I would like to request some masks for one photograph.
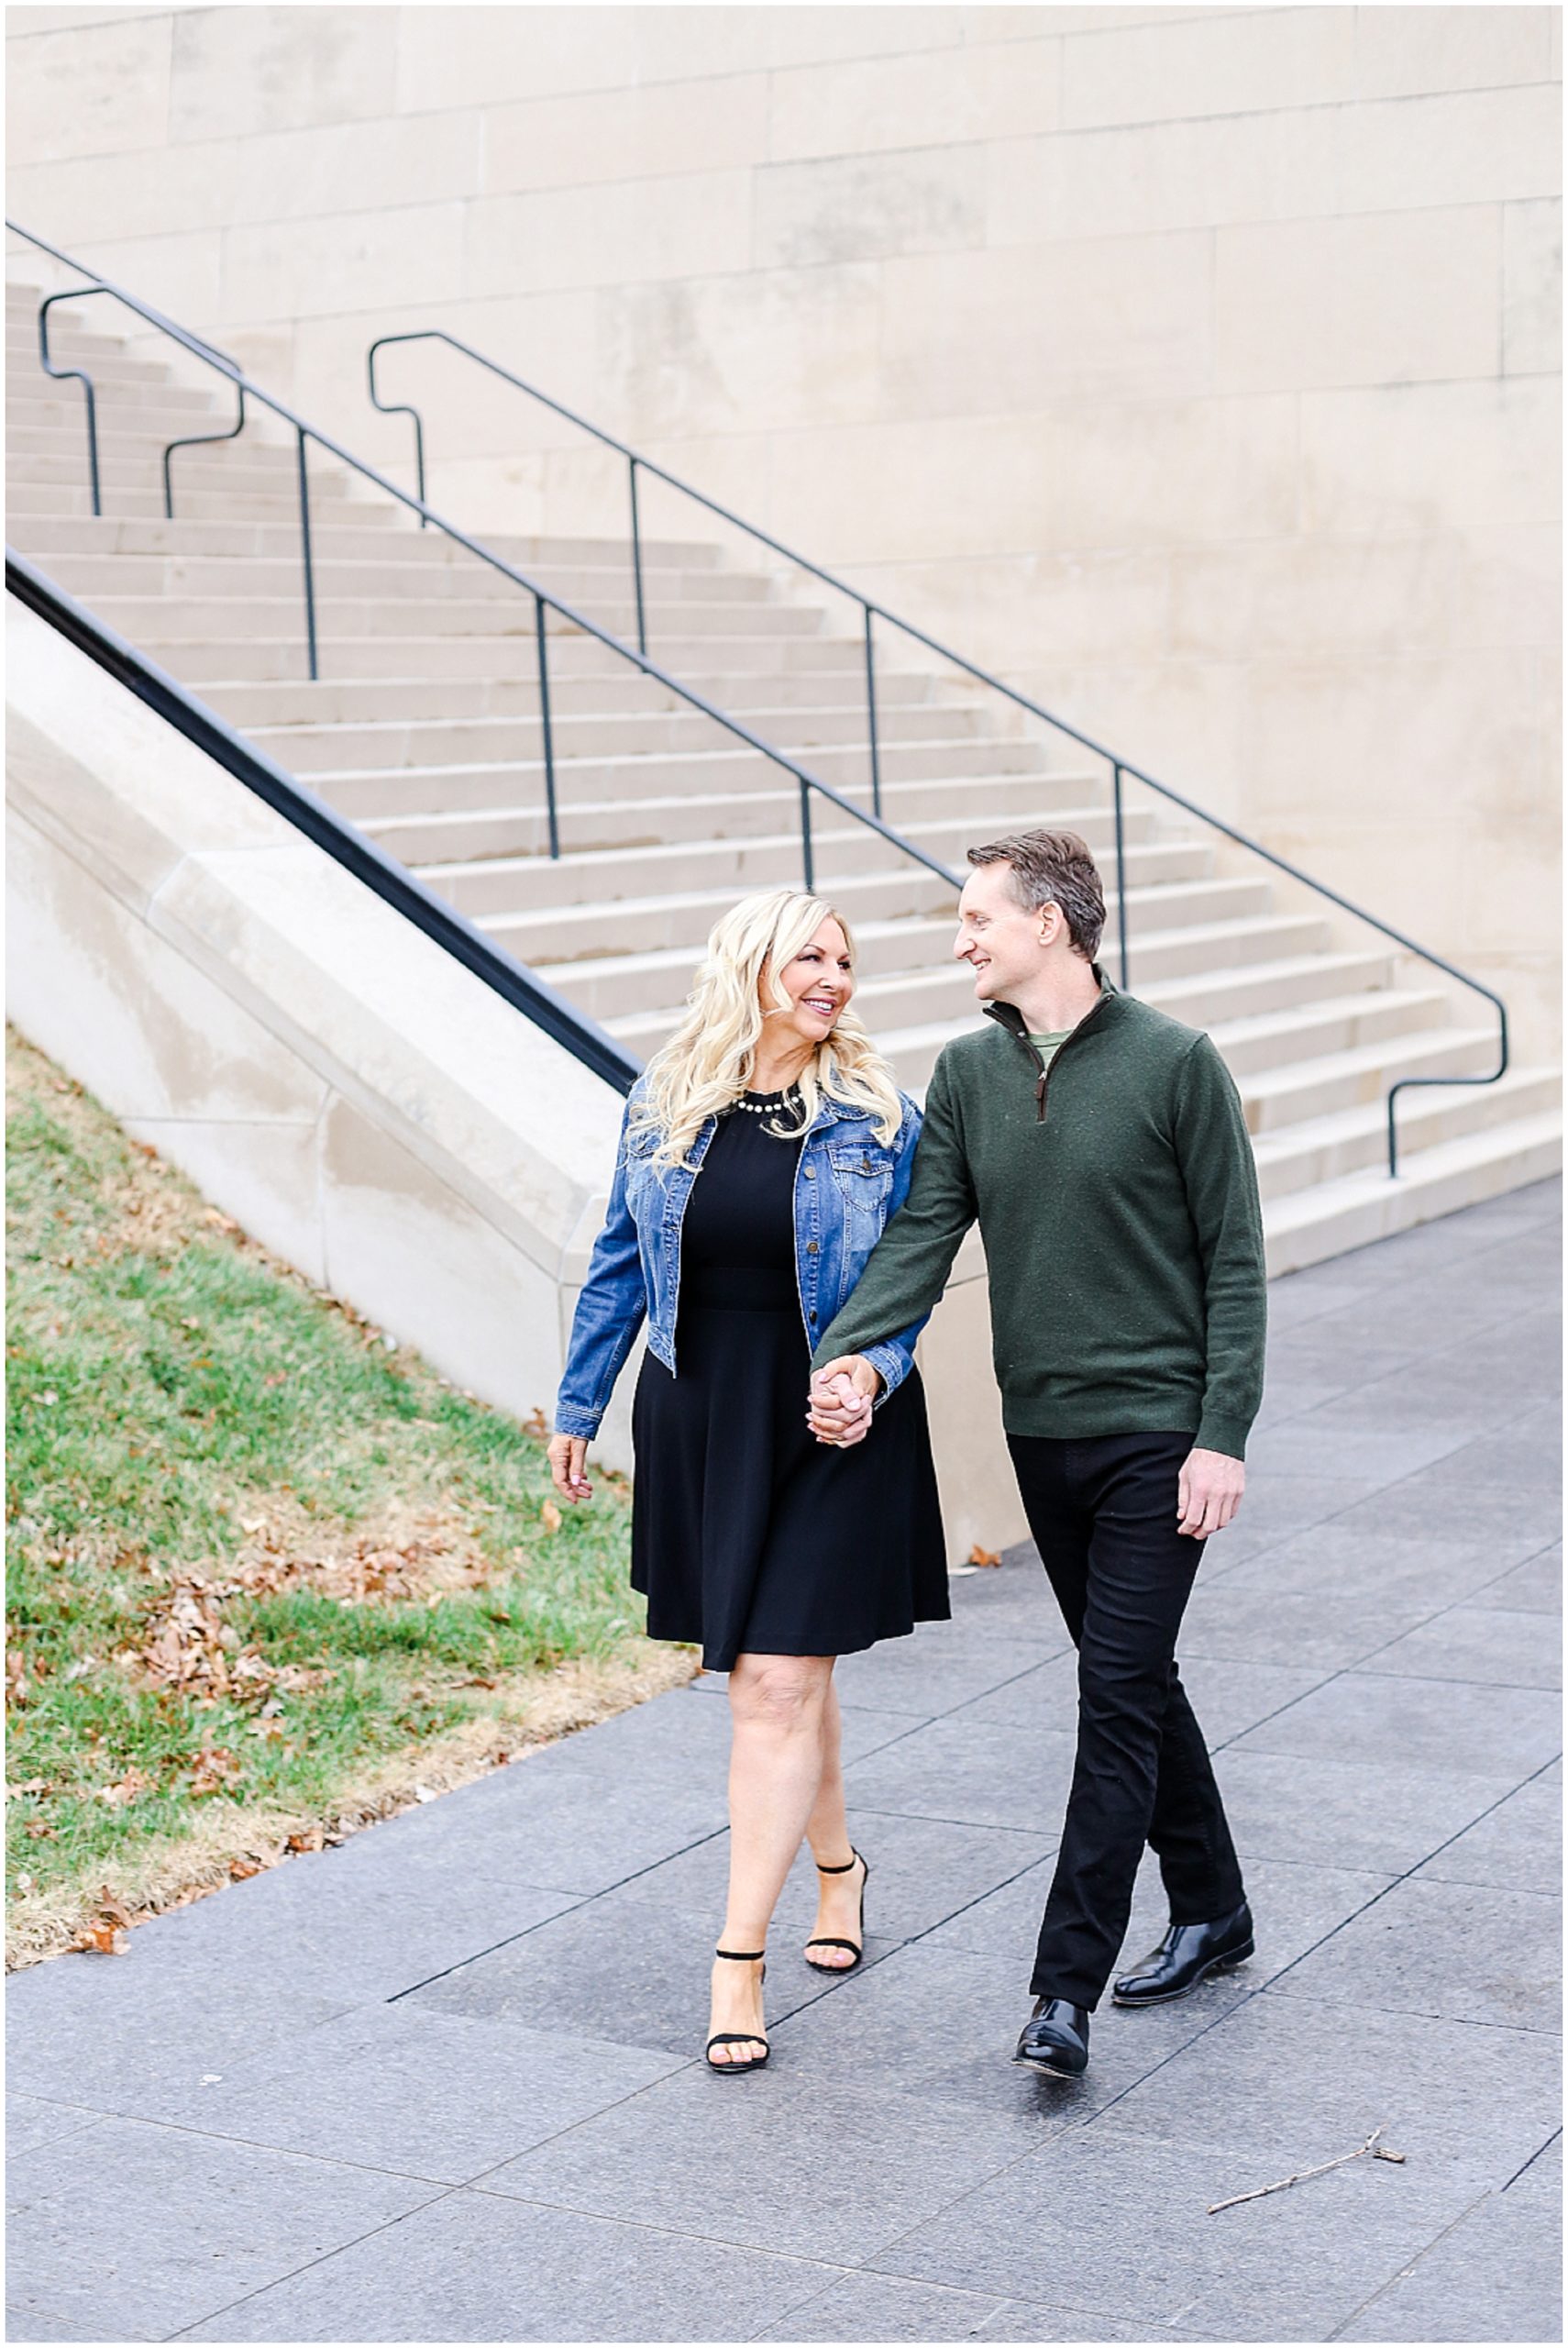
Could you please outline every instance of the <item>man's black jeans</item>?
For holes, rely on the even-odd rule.
[[[1178,1470],[1194,1445],[1191,1434],[1145,1434],[1077,1440],[1008,1436],[1027,1520],[1079,1657],[1079,1726],[1075,1770],[1057,1862],[1041,1930],[1031,1990],[1094,2010],[1112,1973],[1126,1931],[1134,1881],[1146,1841],[1157,1854],[1174,1922],[1194,1922],[1228,1915],[1244,1898],[1241,1871],[1204,1740],[1176,1667],[1174,1645],[1205,1544],[1176,1532]]]

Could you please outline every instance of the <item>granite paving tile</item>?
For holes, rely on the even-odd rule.
[[[1380,1658],[1328,1680],[1233,1742],[1227,1750],[1235,1755],[1263,1752],[1363,1763],[1370,1773],[1380,1773],[1385,1765],[1423,1771],[1508,1777],[1515,1783],[1547,1764],[1562,1748],[1562,1704],[1551,1690],[1412,1678],[1383,1673]],[[1368,1787],[1371,1800],[1377,1800],[1375,1782]]]
[[[1475,1594],[1469,1602],[1477,1609],[1493,1608],[1561,1616],[1562,1600],[1562,1547],[1559,1542],[1543,1548],[1504,1573]]]
[[[1372,1773],[1361,1763],[1242,1749],[1231,1744],[1215,1757],[1215,1767],[1236,1845],[1244,1861],[1268,1856],[1398,1875],[1411,1869],[1514,1789],[1516,1780],[1505,1774],[1486,1776],[1403,1769],[1382,1764]]]
[[[1341,1612],[1341,1602],[1373,1591],[1380,1604],[1419,1606],[1423,1619],[1450,1605],[1464,1601],[1495,1579],[1513,1559],[1499,1556],[1492,1542],[1474,1537],[1445,1538],[1430,1533],[1408,1538],[1387,1533],[1373,1535],[1344,1516],[1279,1545],[1226,1577],[1227,1596],[1251,1589],[1314,1598],[1328,1624]]]
[[[1363,2308],[1337,2336],[1353,2341],[1444,2342],[1559,2342],[1562,2339],[1561,2140],[1502,2192],[1485,2196]]]
[[[1546,1487],[1486,1485],[1457,1474],[1446,1460],[1354,1501],[1336,1519],[1336,1529],[1346,1534],[1389,1537],[1407,1542],[1432,1539],[1488,1548],[1499,1574],[1562,1537],[1561,1494]]]
[[[1282,1995],[1333,2005],[1363,2005],[1549,2032],[1561,2029],[1561,1903],[1549,1894],[1421,1877],[1397,1885],[1278,1979],[1273,1987]]]
[[[1103,2004],[1091,2021],[1091,2066],[1084,2079],[1069,2082],[1050,2079],[1011,2059],[1019,2033],[1033,2006],[1028,1987],[1037,1918],[1021,1947],[1003,1958],[978,1955],[929,1939],[897,1951],[873,1972],[856,1975],[828,1999],[795,2014],[774,2032],[777,2074],[823,2094],[860,2075],[870,2077],[911,2101],[973,2108],[977,2114],[1010,2117],[1027,2131],[1022,2151],[1038,2134],[1080,2121],[1218,2020],[1248,1993],[1242,1973],[1211,1979],[1185,2000],[1133,2015]]]
[[[712,1955],[723,1920],[631,1884],[579,1907],[509,1944],[456,1968],[399,2001],[421,2011],[530,2025],[543,2032],[591,2038],[692,2060],[701,2055],[706,2036]],[[767,1982],[770,2021],[817,1996],[835,1994],[841,1984],[812,1971],[792,1952],[780,1927]],[[872,1966],[893,1944],[872,1933],[867,1938],[866,1964]]]
[[[1101,2123],[1143,2136],[1245,2151],[1263,2182],[1350,2151],[1378,2126],[1415,2169],[1450,2174],[1467,2195],[1505,2185],[1559,2122],[1562,2093],[1560,2051],[1555,2041],[1531,2031],[1399,2012],[1368,2002],[1327,2017],[1321,2009],[1281,1993],[1295,1976],[1289,1975],[1231,2013],[1224,2023],[1149,2074],[1121,2098]]]
[[[1235,1977],[1243,1987],[1254,1987],[1302,1954],[1396,1879],[1388,1873],[1307,1865],[1274,1856],[1248,1859],[1245,1882],[1256,1929],[1257,1955]],[[1048,1858],[1010,1884],[958,1913],[925,1936],[924,1945],[954,1948],[1010,1960],[1028,1971],[1055,1862]],[[1154,1855],[1146,1853],[1137,1883],[1121,1963],[1124,1966],[1142,1957],[1162,1935],[1169,1918]]]
[[[1323,1423],[1320,1414],[1286,1421],[1267,1430],[1248,1445],[1248,1469],[1260,1479],[1278,1470],[1297,1475],[1331,1476],[1359,1486],[1363,1493],[1373,1491],[1447,1457],[1462,1446],[1463,1435],[1449,1428],[1387,1430]]]
[[[1036,1566],[1032,1638],[999,1640],[988,1629],[974,1632],[965,1623],[935,1626],[905,1641],[889,1642],[841,1661],[835,1674],[843,1702],[932,1718],[944,1713],[1071,1646]]]
[[[1117,2323],[1103,2314],[1087,2315],[1082,2312],[1016,2300],[1007,2303],[983,2325],[976,2336],[983,2341],[1018,2342],[1121,2341],[1149,2342],[1194,2339],[1200,2336],[1168,2326],[1144,2324],[1132,2326]]]
[[[1180,1655],[1181,1676],[1211,1749],[1252,1727],[1317,1685],[1324,1674],[1306,1668],[1185,1656]],[[1077,1705],[1077,1654],[1070,1647],[1066,1653],[1023,1674],[956,1711],[952,1717],[959,1723],[976,1722],[1076,1734]]]
[[[220,2072],[242,2054],[260,2050],[346,2010],[347,2002],[281,1983],[259,1984],[237,1966],[213,1967],[178,1933],[157,1935],[151,1924],[138,1929],[123,1956],[66,1954],[14,1976],[7,1987],[6,2011],[8,2083],[23,2093],[110,2112],[157,2114],[208,2073]]]
[[[1561,1689],[1562,1653],[1556,1642],[1542,1640],[1540,1615],[1528,1611],[1465,1604],[1451,1608],[1379,1653],[1375,1662],[1377,1673],[1441,1680],[1479,1681],[1500,1687]]]
[[[679,2058],[631,2044],[447,2014],[405,2000],[367,2008],[317,2027],[194,2090],[185,2100],[182,2123],[214,2135],[458,2184],[551,2137],[679,2067]]]
[[[7,2154],[12,2156],[99,2123],[105,2115],[83,2108],[72,2107],[9,2090],[5,2099],[5,2139]]]
[[[955,2342],[981,2336],[986,2319],[997,2313],[1001,2304],[995,2294],[970,2294],[857,2273],[830,2284],[820,2295],[757,2335],[758,2340],[797,2342]]]
[[[393,2237],[364,2240],[193,2328],[187,2337],[215,2342],[729,2342],[745,2340],[819,2293],[833,2269],[679,2233],[470,2190],[455,2191],[401,2222]]]
[[[866,1914],[878,1938],[898,1941],[922,1933],[1027,1867],[1055,1845],[1052,1835],[861,1810],[852,1803],[847,1813],[851,1840],[872,1868],[866,1894]],[[639,1878],[637,1888],[644,1896],[666,1898],[681,1909],[699,1941],[717,1930],[723,1913],[729,1852],[726,1834],[681,1855]],[[773,1938],[776,1958],[788,1962],[815,1920],[818,1882],[809,1851],[803,1851],[790,1871],[776,1915]]]
[[[991,1826],[1054,1833],[1058,1830],[1072,1777],[1076,1738],[1072,1733],[967,1722],[951,1717],[935,1720],[889,1748],[846,1769],[847,1796],[858,1808]]]
[[[864,2263],[878,2249],[1031,2150],[1039,2123],[1011,2110],[893,2092],[867,2064],[856,2063],[831,2082],[781,2060],[740,2088],[693,2066],[488,2176],[485,2190],[606,2216],[635,2208],[643,2222],[842,2265]]]
[[[881,2251],[870,2261],[877,2270],[973,2291],[1002,2287],[1046,2304],[1069,2298],[1086,2312],[1153,2325],[1170,2324],[1221,2341],[1324,2339],[1462,2211],[1469,2190],[1410,2169],[1366,2161],[1312,2181],[1309,2187],[1244,2204],[1210,2218],[1209,2205],[1264,2182],[1249,2154],[1176,2144],[1093,2124],[1068,2129]]]
[[[6,2340],[12,2342],[118,2342],[128,2339],[151,2339],[163,2336],[150,2331],[138,2332],[120,2324],[93,2324],[81,2318],[59,2317],[38,2310],[9,2307],[6,2310]]]
[[[1415,1880],[1436,1879],[1557,1894],[1562,1889],[1562,1790],[1560,1774],[1546,1774],[1529,1781],[1426,1860],[1415,1873]]]
[[[126,2335],[165,2337],[305,2264],[420,2207],[436,2191],[428,2183],[364,2166],[323,2161],[139,2121],[111,2118],[93,2129],[24,2154],[9,2164],[6,2226],[12,2305],[25,2317],[34,2306],[50,2317],[116,2328]]]
[[[1199,1584],[1187,1608],[1181,1630],[1180,1651],[1184,1669],[1197,1658],[1269,1664],[1326,1674],[1366,1660],[1436,1611],[1434,1600],[1416,1595],[1389,1598],[1370,1582],[1364,1591],[1337,1593],[1331,1606],[1320,1596],[1266,1587],[1266,1577],[1259,1572],[1256,1585],[1239,1586],[1238,1575],[1229,1575],[1218,1588]]]
[[[167,1948],[186,1966],[244,1974],[263,1995],[308,1993],[337,2007],[385,1999],[569,1907],[577,1894],[538,1888],[519,1877],[517,1839],[492,1865],[478,1866],[471,1845],[461,1835],[394,1834],[395,1819],[332,1848],[299,1855],[137,1930],[130,1955],[138,1963]]]

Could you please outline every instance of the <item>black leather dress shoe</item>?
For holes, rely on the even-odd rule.
[[[1207,1922],[1171,1925],[1158,1945],[1133,1971],[1114,1980],[1112,1994],[1116,2005],[1133,2007],[1168,2001],[1186,1995],[1211,1972],[1229,1968],[1253,1955],[1253,1922],[1246,1901],[1225,1917]]]
[[[1088,2066],[1089,2017],[1088,2010],[1064,1999],[1041,1998],[1020,2038],[1013,2060],[1058,2077],[1070,2077],[1081,2075]]]

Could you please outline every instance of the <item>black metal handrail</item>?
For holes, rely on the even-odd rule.
[[[248,741],[179,682],[7,545],[6,589],[374,892],[597,1075],[625,1095],[638,1074],[638,1063],[602,1027],[508,953],[271,758]]]
[[[421,498],[425,483],[424,419],[412,404],[384,403],[376,393],[376,351],[395,342],[441,341],[626,459],[631,492],[632,550],[640,651],[646,651],[641,537],[636,483],[641,470],[858,605],[862,613],[866,663],[867,734],[874,809],[880,815],[881,792],[872,621],[881,621],[1105,762],[1110,770],[1116,866],[1119,964],[1121,986],[1130,982],[1123,798],[1125,779],[1134,780],[1389,939],[1406,951],[1485,999],[1499,1014],[1499,1065],[1489,1075],[1416,1076],[1395,1080],[1386,1100],[1389,1174],[1398,1172],[1395,1100],[1403,1090],[1427,1086],[1478,1086],[1500,1081],[1509,1065],[1507,1013],[1502,998],[1484,983],[1066,721],[1033,699],[675,474],[446,329],[433,328],[378,337],[370,347],[367,360],[371,401],[385,413],[408,413],[414,419]]]
[[[594,621],[405,491],[282,402],[250,381],[227,356],[112,282],[7,218],[7,229],[94,282],[85,290],[108,294],[288,424],[295,435],[309,676],[316,681],[319,669],[306,449],[311,441],[533,596],[550,857],[558,858],[560,848],[545,618],[547,607],[651,678],[792,777],[798,785],[803,880],[807,892],[815,892],[815,862],[812,793],[816,793],[956,890],[962,885],[958,875],[876,814],[859,807],[812,771]]]

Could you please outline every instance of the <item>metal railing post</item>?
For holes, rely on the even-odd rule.
[[[384,414],[405,413],[413,418],[418,500],[423,508],[426,498],[425,454],[422,419],[418,409],[410,404],[383,403],[377,393],[375,378],[375,363],[377,352],[385,343],[423,338],[416,337],[389,336],[380,338],[370,345],[367,357],[369,393],[372,405]],[[423,530],[428,526],[428,515],[422,511],[419,517],[419,527]]]
[[[94,286],[56,294],[43,299],[39,315],[39,358],[43,372],[57,380],[80,380],[85,389],[92,512],[95,517],[102,517],[101,484],[94,385],[83,370],[56,368],[50,358],[48,339],[48,313],[55,301],[79,298],[100,290]]]
[[[535,606],[543,752],[545,771],[549,855],[553,860],[558,858],[560,852],[548,675],[545,608],[542,598],[536,593]]]
[[[633,562],[638,650],[646,657],[647,649],[642,552],[637,478],[638,460],[634,455],[628,460]]]
[[[814,861],[810,798],[810,786],[803,775],[800,780],[803,876],[804,890],[808,895],[815,894]]]
[[[306,451],[306,436],[304,426],[296,426],[297,461],[307,637],[308,672],[311,681],[318,681],[318,664],[317,637]]]
[[[864,634],[869,753],[874,813],[880,818],[882,813],[881,785],[872,626],[873,616],[871,605],[867,603],[864,608]]]
[[[1113,792],[1114,830],[1117,878],[1120,985],[1124,991],[1129,986],[1128,918],[1123,814],[1123,770],[1120,763],[1113,763]]]

